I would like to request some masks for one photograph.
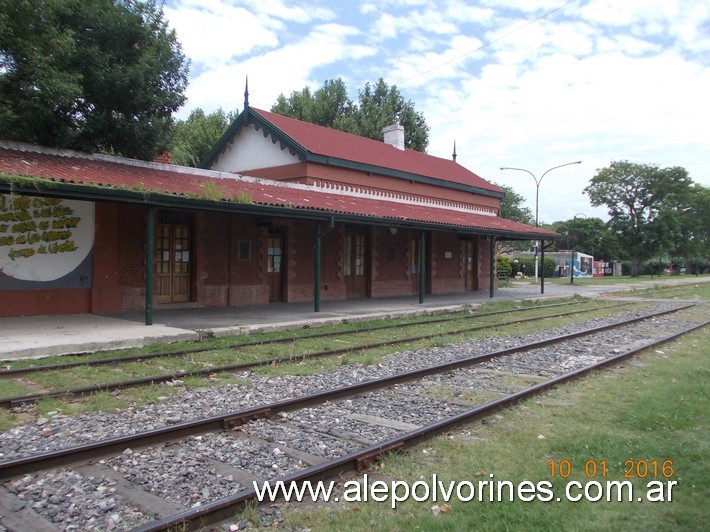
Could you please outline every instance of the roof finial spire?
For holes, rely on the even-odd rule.
[[[244,109],[246,110],[249,106],[249,101],[248,82],[248,75],[246,78],[244,96]]]
[[[456,162],[457,157],[456,148],[456,142],[454,139],[454,144],[452,157],[454,162]]]

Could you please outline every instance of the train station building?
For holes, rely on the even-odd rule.
[[[149,325],[153,308],[195,308],[312,301],[317,312],[321,301],[409,295],[422,301],[426,294],[492,290],[495,284],[495,249],[498,240],[552,240],[557,234],[499,217],[503,191],[451,159],[444,159],[404,148],[404,132],[399,125],[385,130],[383,143],[251,108],[245,100],[245,108],[211,152],[201,169],[0,141],[0,317],[88,313],[110,313],[144,310]]]

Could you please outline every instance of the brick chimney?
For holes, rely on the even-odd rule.
[[[402,125],[398,124],[392,125],[381,129],[384,136],[384,142],[391,145],[400,150],[405,150],[404,129]]]

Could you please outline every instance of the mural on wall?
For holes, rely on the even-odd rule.
[[[94,204],[90,202],[53,198],[10,195],[0,194],[0,289],[9,290],[40,288],[74,288],[91,286],[92,258],[91,254],[94,236]]]
[[[588,255],[576,254],[574,262],[574,267],[573,274],[575,278],[580,277],[593,277],[593,270],[592,266],[593,262],[593,257]],[[558,267],[560,272],[560,276],[569,277],[570,275],[570,268],[572,264],[571,259],[560,259]]]

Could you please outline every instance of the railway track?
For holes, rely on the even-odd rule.
[[[279,338],[234,344],[223,347],[233,351],[235,355],[249,347],[271,344],[290,344],[294,350],[300,350],[298,343],[316,339],[329,338],[334,343],[345,337],[351,338],[358,335],[390,329],[397,329],[399,334],[408,327],[446,323],[452,324],[469,322],[473,319],[550,309],[556,307],[565,307],[563,312],[510,320],[503,323],[481,323],[420,335],[393,337],[383,341],[356,343],[343,347],[261,359],[227,364],[200,364],[201,368],[189,370],[180,369],[176,371],[134,378],[127,376],[119,381],[107,381],[94,383],[90,385],[0,397],[0,406],[10,408],[50,398],[64,398],[79,397],[95,393],[170,382],[190,377],[202,377],[224,372],[237,372],[264,366],[340,355],[351,352],[359,352],[382,347],[400,345],[439,337],[452,336],[521,323],[591,312],[602,308],[606,310],[633,304],[628,302],[613,304],[586,306],[579,301],[535,306],[518,309],[473,314],[465,316],[444,317],[360,328],[339,332],[322,332],[300,336],[291,335]],[[119,370],[132,364],[153,361],[157,359],[182,357],[214,351],[214,348],[197,347],[193,349],[171,351],[163,353],[93,360],[84,362],[78,361],[62,364],[42,365],[19,368],[11,368],[0,371],[0,378],[14,381],[20,386],[25,386],[34,374],[49,374],[79,367],[93,367],[109,365]],[[581,305],[580,309],[568,310]]]
[[[4,367],[0,368],[0,377],[16,377],[38,372],[67,369],[82,366],[91,367],[137,361],[144,361],[156,358],[185,357],[189,355],[203,353],[219,349],[241,349],[247,347],[275,344],[295,343],[296,341],[336,336],[340,334],[346,334],[370,332],[405,327],[467,320],[471,318],[477,318],[559,307],[568,307],[582,304],[587,301],[572,301],[487,312],[473,312],[465,316],[448,316],[358,328],[345,332],[319,332],[307,334],[289,335],[273,338],[231,343],[224,346],[199,346],[189,349],[169,350],[152,353],[146,353],[87,360],[93,353],[69,353],[61,356],[72,361],[56,364],[40,364],[23,367],[12,367],[10,362],[6,362]]]
[[[474,420],[504,406],[600,367],[617,362],[641,350],[707,324],[673,319],[676,313],[689,307],[667,306],[662,310],[571,332],[527,339],[524,344],[496,350],[479,342],[464,342],[452,348],[460,351],[448,362],[433,364],[426,359],[420,368],[407,371],[394,370],[390,375],[314,392],[303,385],[303,395],[158,429],[28,456],[17,455],[0,463],[0,472],[6,491],[0,499],[29,501],[28,523],[57,522],[55,510],[63,503],[63,483],[115,494],[108,503],[105,497],[95,497],[111,508],[105,513],[78,507],[68,510],[70,522],[74,511],[100,515],[94,523],[81,522],[80,526],[106,526],[107,519],[116,521],[116,528],[138,526],[140,530],[164,530],[175,526],[196,529],[227,519],[256,493],[249,482],[279,479],[298,482],[362,468],[385,452],[405,448],[460,423]],[[480,405],[463,400],[471,389],[495,398]],[[175,463],[188,464],[179,474],[169,470]],[[443,388],[455,392],[446,397],[432,392]],[[44,492],[53,490],[55,502]]]

